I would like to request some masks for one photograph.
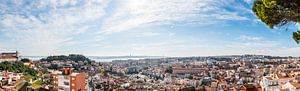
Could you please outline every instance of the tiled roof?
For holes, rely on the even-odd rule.
[[[298,89],[300,88],[300,83],[292,82],[291,83],[292,85]]]
[[[14,56],[0,56],[0,59],[16,59],[18,57]]]
[[[252,89],[256,88],[256,86],[252,84],[245,84],[244,87],[245,85],[246,89]]]

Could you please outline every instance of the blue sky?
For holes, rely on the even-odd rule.
[[[76,53],[93,56],[110,56],[114,55],[118,56],[127,55],[168,56],[197,56],[220,55],[245,54],[259,54],[289,56],[299,56],[300,52],[299,46],[292,40],[291,33],[294,31],[287,31],[279,28],[271,30],[264,25],[251,11],[252,0],[0,0],[0,51],[13,51],[18,50],[24,55],[30,56],[37,55],[48,55]],[[296,29],[298,27],[292,26]]]

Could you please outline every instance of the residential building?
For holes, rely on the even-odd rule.
[[[300,91],[300,83],[296,82],[290,82],[286,83],[284,86],[283,84],[283,89],[285,89],[291,91]]]
[[[52,75],[53,77],[53,85],[55,90],[60,91],[86,91],[85,86],[86,86],[86,82],[85,80],[87,79],[85,79],[87,75],[86,73],[78,73],[72,72],[72,69],[70,68],[63,68],[63,70],[61,71],[54,71]]]
[[[0,62],[9,61],[16,61],[20,60],[20,55],[18,51],[14,52],[6,52],[0,53]]]
[[[278,79],[274,79],[273,77],[269,76],[265,76],[265,78],[264,76],[261,84],[263,91],[280,91],[280,87],[278,83]]]

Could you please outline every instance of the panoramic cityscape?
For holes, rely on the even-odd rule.
[[[0,0],[0,91],[300,91],[300,32],[299,28],[300,16],[300,0],[295,0]]]
[[[287,91],[295,91],[299,90],[300,82],[300,61],[300,57],[294,57],[290,56],[286,57],[262,55],[238,55],[191,57],[142,57],[128,56],[126,60],[125,57],[99,57],[98,62],[82,55],[77,54],[50,56],[36,60],[36,58],[23,58],[18,51],[15,52],[3,52],[0,56],[1,83],[1,91],[75,91],[149,91]],[[110,61],[106,60],[110,58],[115,58]],[[100,61],[104,59],[106,61]]]

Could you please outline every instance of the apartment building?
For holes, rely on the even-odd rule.
[[[86,86],[86,82],[85,80],[87,79],[85,79],[87,75],[86,73],[80,73],[72,72],[72,69],[70,68],[63,68],[62,71],[54,71],[52,75],[53,77],[53,85],[55,90],[60,91],[86,91],[85,86]]]

